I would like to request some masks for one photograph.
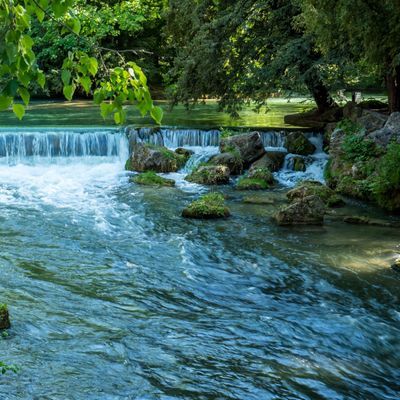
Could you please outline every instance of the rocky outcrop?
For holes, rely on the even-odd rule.
[[[160,186],[171,187],[175,186],[175,182],[174,180],[165,178],[158,175],[154,172],[150,171],[139,174],[133,177],[130,181],[137,184],[147,186]]]
[[[134,151],[126,163],[126,169],[132,171],[144,172],[149,171],[168,173],[166,172],[175,172],[182,168],[188,160],[188,156],[178,154],[170,150],[165,147],[142,143],[137,143],[134,148]]]
[[[326,206],[331,207],[336,207],[344,205],[343,199],[335,193],[335,191],[317,181],[303,181],[294,188],[287,193],[287,197],[291,203],[296,202],[310,196],[317,196],[323,201]]]
[[[286,137],[286,141],[285,146],[288,152],[294,154],[306,156],[315,153],[316,147],[307,139],[303,133],[299,132],[293,132]]]
[[[8,329],[11,327],[9,314],[8,307],[4,304],[0,304],[0,330]]]
[[[218,193],[210,193],[205,195],[204,195],[197,200],[193,202],[187,207],[183,210],[182,215],[184,218],[201,219],[211,219],[226,218],[230,216],[230,210],[226,207],[224,198],[222,194]]]
[[[286,153],[277,151],[267,151],[260,159],[256,161],[250,166],[250,170],[257,169],[261,168],[269,170],[272,172],[276,172],[280,170],[283,166]]]
[[[229,183],[230,176],[230,172],[229,168],[223,165],[201,165],[185,178],[187,181],[199,184],[208,185],[221,185]]]
[[[267,189],[274,183],[274,179],[272,173],[268,169],[262,168],[252,168],[246,175],[238,180],[236,187],[237,190],[263,190]]]
[[[400,143],[400,112],[395,112],[390,115],[385,124],[381,129],[376,130],[369,133],[368,138],[374,141],[378,145],[384,148],[386,148],[389,143],[393,141]]]
[[[214,156],[209,160],[207,164],[212,165],[222,165],[228,167],[232,175],[240,175],[243,171],[243,164],[240,155],[236,152],[228,152],[224,153],[221,153]]]
[[[230,153],[237,154],[240,158],[244,168],[248,168],[251,164],[257,160],[265,154],[265,150],[260,134],[257,132],[251,132],[251,133],[232,136],[221,140],[220,147],[221,153]]]
[[[282,226],[299,225],[323,225],[325,212],[326,212],[326,207],[323,201],[317,196],[308,196],[280,209],[280,210],[273,215],[273,219],[277,224]]]
[[[287,169],[298,172],[302,172],[306,171],[307,167],[307,163],[308,159],[306,157],[295,155],[290,155],[288,157],[286,165]]]

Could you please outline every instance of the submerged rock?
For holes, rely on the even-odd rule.
[[[221,153],[235,153],[239,155],[242,162],[244,168],[249,167],[253,162],[257,160],[265,154],[265,151],[261,136],[258,132],[252,132],[222,139],[220,145],[220,149]]]
[[[305,136],[302,132],[294,132],[289,134],[286,138],[286,142],[285,146],[289,153],[291,153],[305,156],[313,154],[315,152],[316,148]]]
[[[0,330],[9,329],[11,326],[10,322],[9,313],[7,305],[3,304],[0,304]]]
[[[323,225],[325,212],[326,212],[326,207],[322,200],[317,196],[308,196],[280,209],[280,210],[273,215],[273,218],[277,224],[282,226],[289,225]]]
[[[221,185],[229,183],[230,172],[229,168],[223,165],[203,165],[194,170],[192,173],[185,177],[185,180],[195,183],[206,185]]]
[[[171,187],[175,186],[175,182],[174,180],[165,178],[158,175],[154,172],[153,171],[149,171],[140,174],[131,178],[131,182],[141,185],[152,186],[162,186]]]
[[[293,189],[287,193],[287,197],[291,203],[309,196],[317,196],[323,201],[326,206],[331,207],[336,207],[344,205],[343,199],[339,196],[331,189],[320,182],[316,181],[302,181]]]
[[[184,166],[188,159],[188,155],[181,155],[170,150],[165,147],[142,143],[139,143],[135,145],[133,153],[126,164],[126,169],[132,171],[144,172],[149,171],[162,172],[166,173],[169,172],[175,172]]]
[[[276,172],[280,170],[283,166],[285,157],[287,153],[283,152],[273,151],[267,151],[260,159],[256,161],[251,165],[250,170],[257,169],[261,168],[270,170],[272,172]]]
[[[248,196],[243,199],[243,202],[249,204],[266,205],[270,205],[275,204],[275,200],[268,196],[262,195],[255,195],[253,196]]]
[[[183,210],[182,215],[184,218],[201,219],[211,219],[226,218],[230,216],[230,211],[226,206],[224,196],[220,193],[210,193],[200,197],[199,199],[193,202],[187,207]]]

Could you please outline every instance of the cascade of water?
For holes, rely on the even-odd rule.
[[[23,131],[19,130],[4,130],[0,131],[0,160],[5,163],[12,164],[22,163],[40,158],[53,159],[64,157],[128,157],[128,143],[125,135],[117,130],[47,130],[38,131],[28,130]]]
[[[285,133],[283,132],[270,131],[266,132],[262,132],[260,133],[263,144],[267,149],[281,150],[284,151],[285,149]]]
[[[194,129],[162,129],[161,133],[164,140],[164,145],[169,148],[202,146],[200,147],[218,146],[220,138],[220,131],[216,130],[211,130],[205,131]]]

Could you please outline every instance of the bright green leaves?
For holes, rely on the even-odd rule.
[[[0,111],[3,111],[8,109],[11,105],[13,101],[13,98],[8,96],[0,96]]]
[[[162,119],[163,113],[161,108],[154,106],[147,84],[146,77],[140,68],[133,62],[126,63],[126,68],[117,67],[109,71],[109,78],[100,83],[100,87],[94,92],[94,102],[100,106],[101,114],[104,119],[112,113],[116,124],[121,124],[125,123],[127,116],[124,106],[127,104],[132,104],[136,106],[144,117],[148,112],[156,123],[160,124]]]
[[[63,93],[66,99],[70,101],[72,100],[74,93],[76,89],[76,86],[74,85],[65,85],[63,89]]]
[[[30,95],[29,91],[25,88],[24,87],[20,87],[18,90],[18,92],[25,105],[28,106],[30,99]]]
[[[14,103],[13,106],[13,111],[14,113],[20,121],[24,117],[25,113],[25,108],[24,106],[20,104]]]

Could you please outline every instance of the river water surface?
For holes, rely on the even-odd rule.
[[[0,301],[9,304],[13,325],[8,337],[0,339],[0,360],[18,366],[19,372],[0,376],[0,399],[81,399],[85,400],[156,399],[224,400],[305,399],[398,399],[400,391],[400,275],[387,267],[398,248],[400,236],[396,229],[349,226],[334,218],[322,228],[280,228],[269,222],[276,205],[244,205],[241,194],[225,187],[233,217],[219,221],[195,221],[182,219],[179,214],[185,205],[207,189],[192,185],[157,189],[143,188],[131,183],[123,165],[127,156],[127,141],[119,134],[112,139],[107,132],[104,139],[89,140],[90,147],[63,138],[50,150],[33,137],[31,145],[10,144],[12,139],[4,137],[4,152],[0,175]],[[278,188],[272,195],[279,205],[281,194]]]

